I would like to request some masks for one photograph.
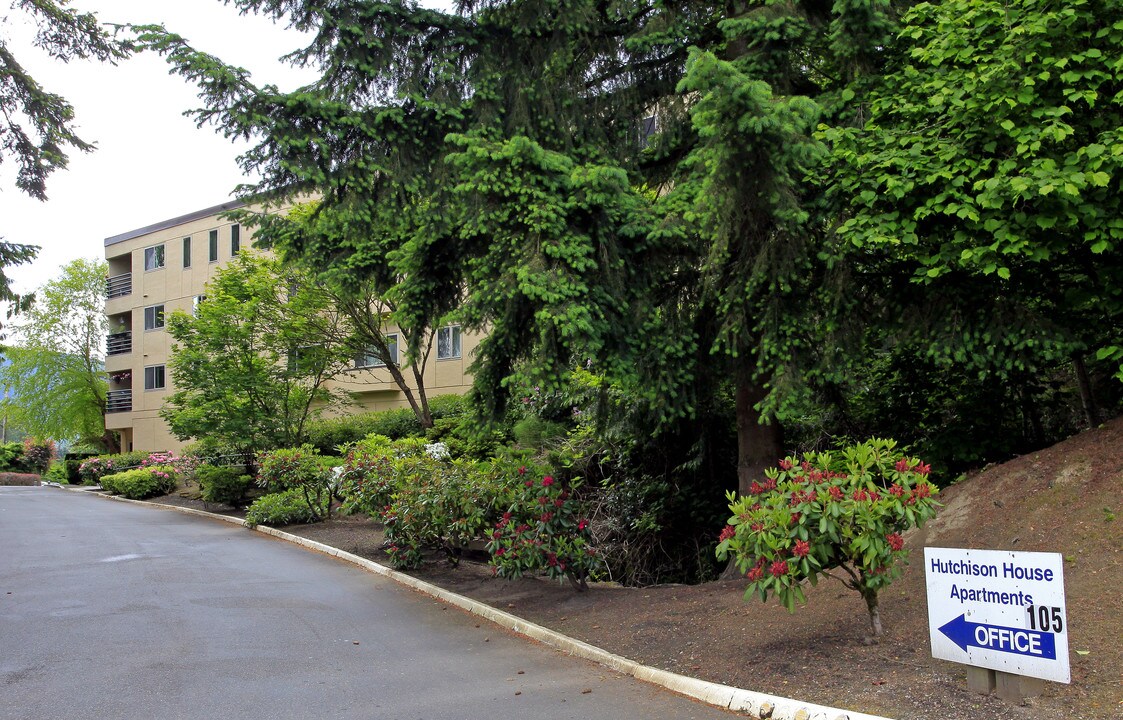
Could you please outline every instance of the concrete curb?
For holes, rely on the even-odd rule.
[[[888,718],[808,703],[788,698],[718,684],[646,666],[479,602],[361,557],[321,543],[265,526],[257,526],[254,530],[340,559],[486,619],[503,628],[551,646],[570,655],[595,662],[618,672],[663,687],[713,706],[745,713],[760,720],[889,720]],[[245,527],[245,522],[237,518],[184,507],[146,502],[106,495],[100,495],[108,499],[215,519]],[[76,488],[53,485],[74,492],[84,492]]]

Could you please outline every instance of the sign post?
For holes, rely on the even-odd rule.
[[[933,657],[987,669],[988,673],[969,672],[969,685],[985,693],[997,685],[1000,695],[1013,700],[1040,692],[1040,684],[1025,679],[1034,678],[1069,684],[1071,680],[1063,576],[1063,560],[1060,554],[925,547],[925,561],[931,646]]]

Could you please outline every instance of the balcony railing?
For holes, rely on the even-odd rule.
[[[107,298],[114,298],[131,294],[132,276],[131,272],[107,278],[106,286]]]
[[[112,356],[131,352],[131,332],[123,332],[121,333],[111,334],[107,336],[107,355]]]
[[[132,390],[125,390],[111,391],[107,393],[107,400],[106,413],[131,412],[131,404]]]

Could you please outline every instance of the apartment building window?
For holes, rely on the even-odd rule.
[[[209,232],[209,262],[213,263],[218,261],[218,230],[216,229]]]
[[[200,305],[206,300],[206,295],[200,295],[194,296],[192,304],[192,317],[198,317],[198,313]]]
[[[191,267],[191,237],[184,237],[182,241],[183,261],[183,268],[186,269]]]
[[[165,313],[163,304],[149,306],[144,309],[144,329],[147,331],[161,329],[165,327]]]
[[[452,359],[461,357],[461,330],[459,325],[452,325],[437,329],[437,359]]]
[[[233,224],[231,227],[231,256],[237,255],[240,250],[240,224]]]
[[[355,368],[358,369],[380,367],[384,367],[386,364],[382,359],[378,357],[373,348],[365,348],[355,356]],[[386,337],[389,348],[391,361],[396,365],[398,362],[398,338],[397,334],[390,334]]]
[[[165,246],[161,244],[144,249],[144,265],[145,271],[149,271],[161,269],[165,266]]]
[[[165,365],[161,364],[160,365],[146,366],[144,369],[144,390],[157,390],[164,389],[166,385],[165,378]]]

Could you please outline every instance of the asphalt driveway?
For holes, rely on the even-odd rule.
[[[388,718],[399,719],[598,718],[727,718],[731,715],[506,633],[496,626],[342,562],[225,523],[48,488],[0,488],[0,718],[7,720],[229,718]]]

